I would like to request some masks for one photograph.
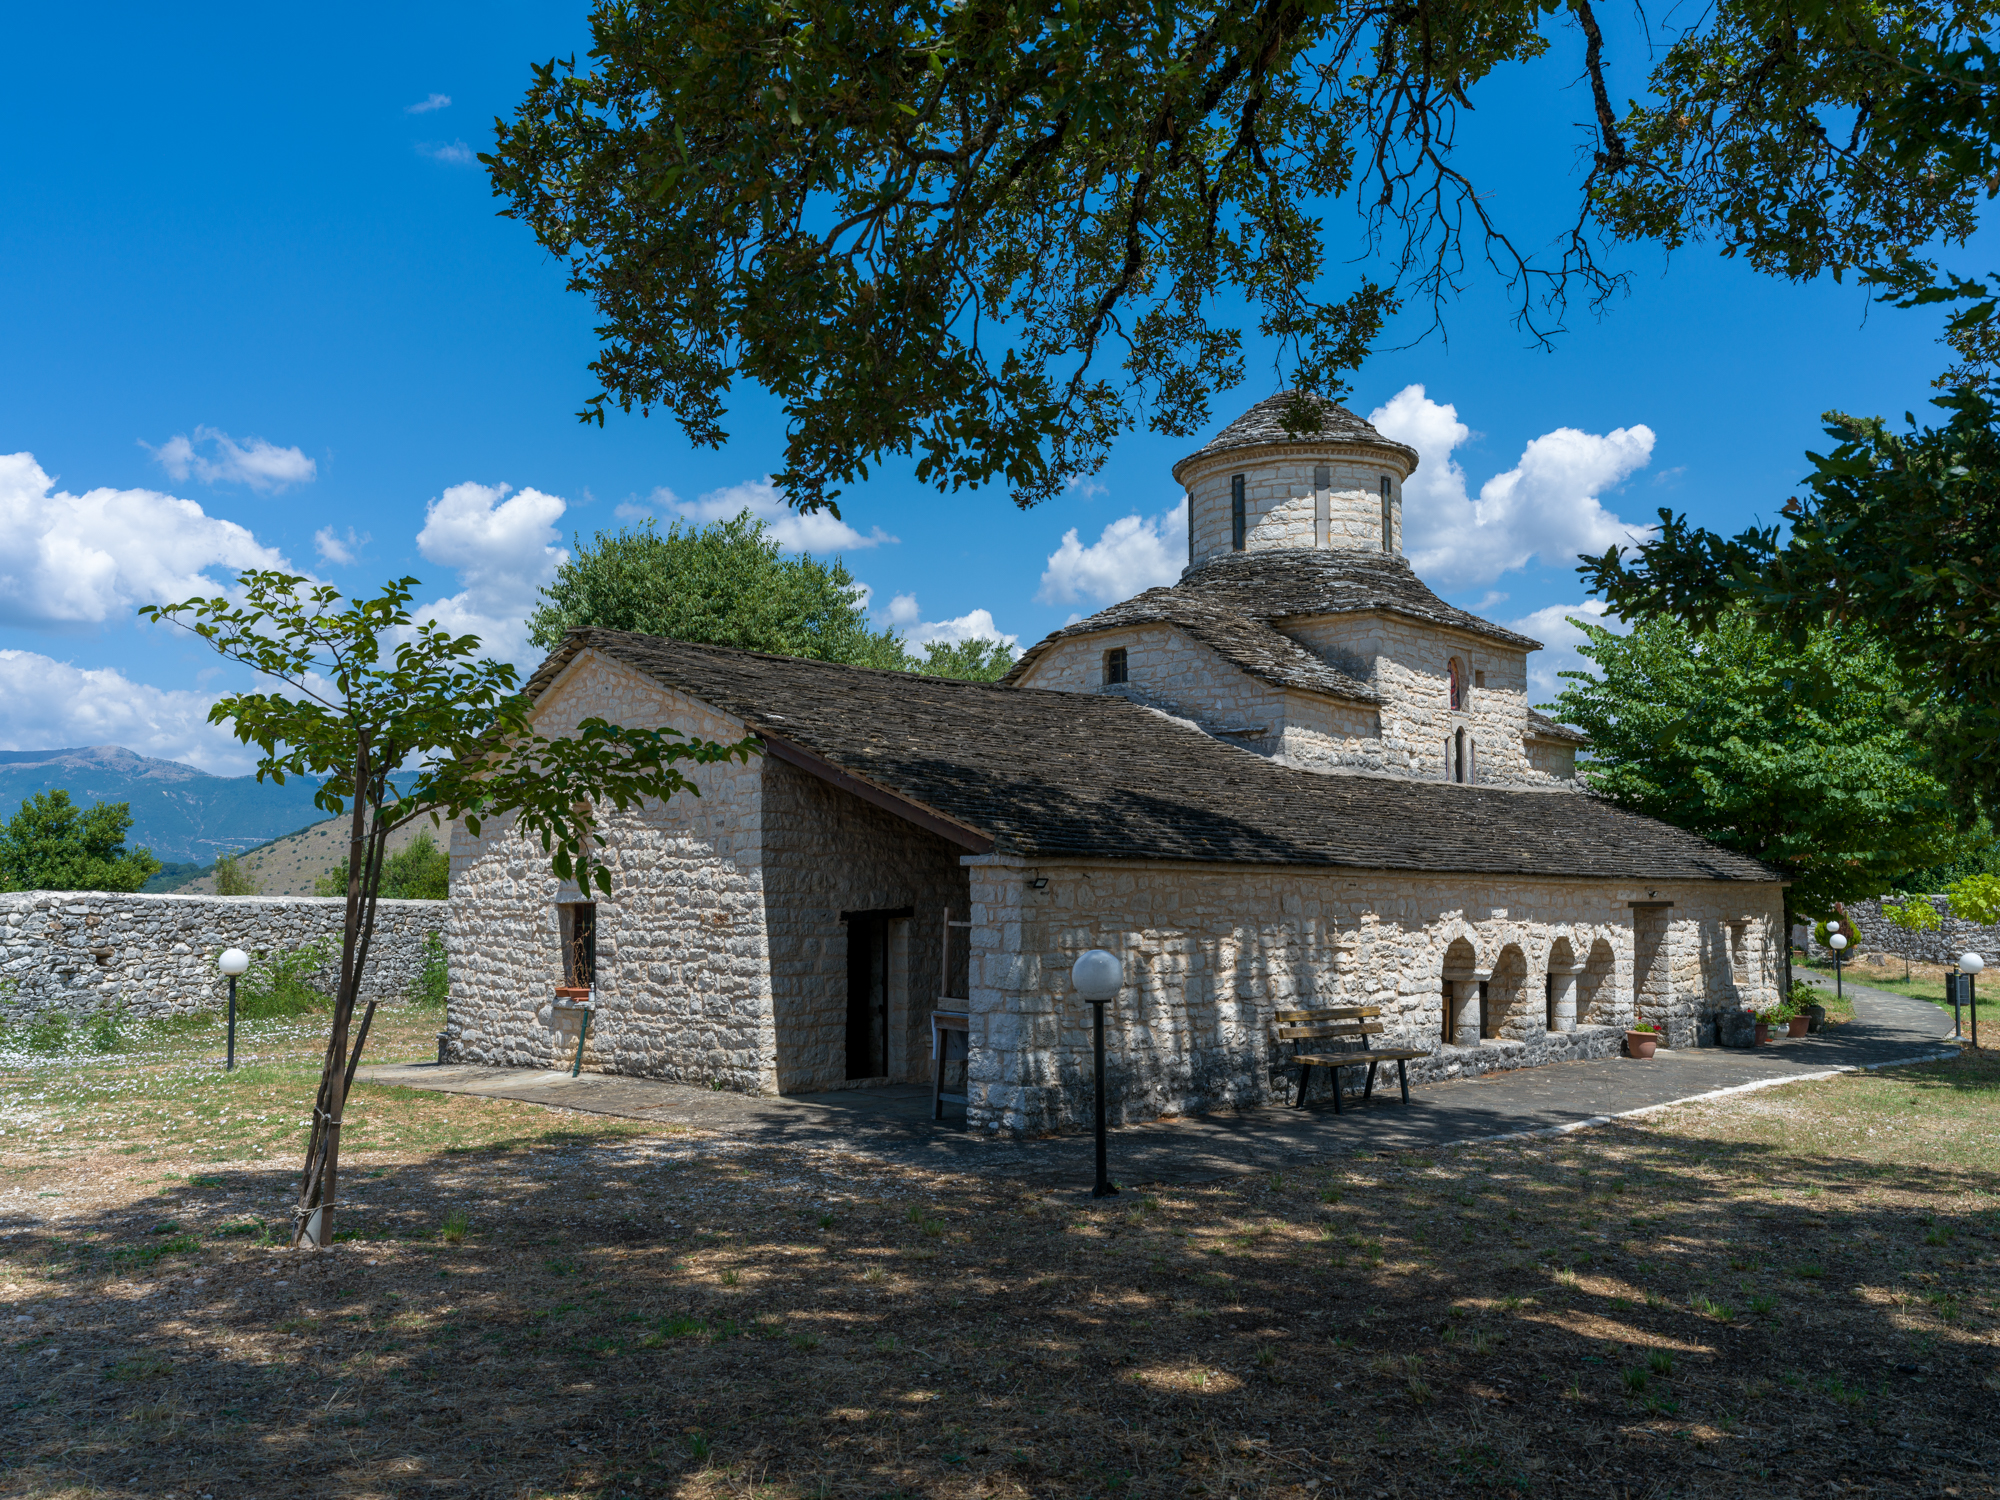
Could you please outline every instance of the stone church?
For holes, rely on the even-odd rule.
[[[596,716],[762,746],[750,763],[700,769],[701,793],[606,821],[599,834],[614,890],[594,901],[554,880],[544,854],[500,823],[453,835],[448,1048],[460,1061],[553,1066],[571,1061],[581,1013],[555,1004],[559,984],[590,987],[583,1066],[767,1094],[930,1079],[934,1010],[966,1014],[966,1121],[983,1133],[1034,1133],[1079,1123],[1090,1109],[1090,1010],[1069,989],[1070,963],[1092,946],[1122,955],[1127,985],[1107,1016],[1114,1112],[1125,1121],[1289,1098],[1292,1075],[1271,1030],[1274,1009],[1363,1004],[1382,1007],[1386,1044],[1423,1049],[1411,1081],[1614,1054],[1633,1019],[1657,1021],[1671,1047],[1714,1045],[1723,1011],[1775,998],[1782,931],[1780,878],[1767,866],[1591,796],[1574,779],[1580,736],[1529,707],[1526,662],[1539,643],[1444,603],[1416,577],[1403,555],[1403,491],[1418,455],[1332,403],[1314,433],[1286,431],[1284,395],[1262,402],[1173,469],[1189,500],[1189,559],[1182,578],[1066,627],[1028,650],[998,685],[928,678],[600,630],[572,631],[529,683],[546,733]]]

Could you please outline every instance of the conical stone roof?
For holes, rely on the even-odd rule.
[[[1388,438],[1363,419],[1339,403],[1306,394],[1304,398],[1309,407],[1317,407],[1320,425],[1316,431],[1293,432],[1286,428],[1287,411],[1302,393],[1290,389],[1260,401],[1194,453],[1176,463],[1173,474],[1179,481],[1183,469],[1200,460],[1233,450],[1280,444],[1309,444],[1317,442],[1366,445],[1386,449],[1402,455],[1409,469],[1414,470],[1419,456],[1413,448]]]

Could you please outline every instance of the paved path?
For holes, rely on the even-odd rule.
[[[1826,1035],[1781,1042],[1753,1051],[1716,1049],[1661,1051],[1649,1063],[1620,1058],[1558,1064],[1415,1088],[1406,1108],[1392,1087],[1367,1109],[1263,1107],[1124,1127],[1112,1135],[1113,1176],[1126,1183],[1192,1181],[1271,1167],[1309,1157],[1429,1147],[1583,1123],[1744,1084],[1775,1083],[1836,1068],[1873,1066],[1935,1055],[1950,1030],[1950,1014],[1934,1005],[1849,982],[1857,1020]],[[842,1150],[950,1170],[1060,1182],[1090,1181],[1092,1147],[1087,1135],[1007,1143],[973,1137],[951,1124],[932,1124],[928,1087],[896,1087],[766,1099],[620,1075],[428,1064],[394,1064],[361,1069],[368,1082],[493,1097],[711,1131],[749,1142]]]

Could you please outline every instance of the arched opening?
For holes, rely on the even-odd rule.
[[[1578,1006],[1580,1023],[1588,1025],[1613,1025],[1618,1006],[1615,982],[1616,961],[1614,952],[1608,940],[1600,937],[1592,945],[1579,981]]]
[[[1545,1029],[1551,1033],[1573,1031],[1576,1023],[1576,994],[1578,965],[1575,959],[1573,946],[1567,937],[1559,937],[1551,947],[1545,984]]]
[[[1465,706],[1465,668],[1460,659],[1454,657],[1449,660],[1448,669],[1449,706],[1452,711],[1462,711]]]
[[[1502,950],[1495,963],[1491,978],[1487,983],[1481,1036],[1489,1038],[1523,1039],[1528,1029],[1525,1000],[1528,972],[1525,956],[1518,945],[1509,944]]]
[[[1441,1039],[1446,1045],[1473,1046],[1477,1044],[1480,1015],[1480,993],[1483,987],[1476,977],[1477,956],[1471,942],[1460,936],[1447,947],[1442,966],[1442,1002]]]

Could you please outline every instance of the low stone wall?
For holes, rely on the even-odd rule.
[[[219,1007],[226,1001],[227,983],[215,967],[218,953],[236,946],[256,957],[300,949],[324,938],[335,955],[335,969],[324,970],[313,982],[332,993],[346,904],[342,898],[225,897],[82,892],[0,892],[0,1018],[16,1022],[52,1010],[80,1016],[121,1005],[134,1017],[161,1017]],[[424,938],[445,927],[446,901],[382,901],[361,997],[387,1003],[404,999],[422,971]]]
[[[1922,962],[1953,964],[1966,951],[1978,951],[1989,966],[2000,963],[2000,927],[1979,925],[1951,916],[1946,899],[1941,894],[1922,898],[1928,900],[1943,920],[1940,928],[1929,932],[1907,932],[1888,921],[1879,898],[1847,903],[1844,908],[1857,934],[1861,953],[1881,953]],[[1830,961],[1831,953],[1812,941],[1813,927],[1802,925],[1794,928],[1794,941],[1815,954]]]

